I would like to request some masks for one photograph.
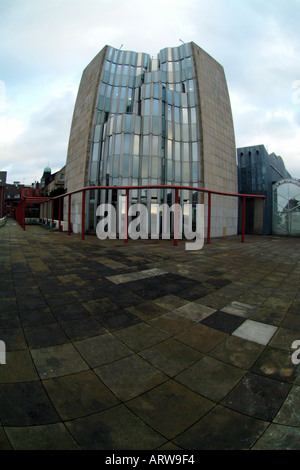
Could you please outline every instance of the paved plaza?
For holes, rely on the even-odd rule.
[[[245,243],[240,243],[240,236],[214,239],[200,251],[186,251],[183,240],[174,248],[172,240],[100,241],[96,236],[87,236],[83,242],[78,235],[62,233],[40,226],[26,226],[25,232],[11,219],[0,230],[0,340],[6,344],[6,364],[0,364],[0,449],[88,449],[125,450],[300,449],[300,374],[295,359],[300,358],[291,345],[300,338],[300,238],[246,236]]]

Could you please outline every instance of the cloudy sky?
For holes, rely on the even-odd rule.
[[[300,0],[0,0],[0,170],[8,172],[7,179],[9,183],[17,180],[28,185],[41,178],[44,167],[49,165],[53,172],[58,171],[66,162],[69,135],[75,100],[83,69],[106,44],[119,48],[149,53],[154,56],[164,47],[175,47],[184,42],[194,41],[224,66],[231,99],[237,147],[264,144],[269,152],[282,156],[289,172],[296,178],[300,177]]]

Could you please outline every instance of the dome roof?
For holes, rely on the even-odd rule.
[[[44,172],[45,173],[51,173],[51,168],[49,167],[45,167]]]

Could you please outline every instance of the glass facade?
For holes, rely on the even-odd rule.
[[[288,179],[280,181],[273,186],[273,233],[281,235],[300,235],[300,182],[296,180]]]
[[[156,59],[151,58],[148,54],[118,50],[108,46],[101,77],[94,120],[89,167],[89,185],[113,186],[118,185],[172,185],[198,186],[201,180],[200,129],[198,120],[199,112],[196,94],[196,87],[191,44],[187,43],[175,48],[166,48],[160,51]],[[159,203],[168,201],[167,191],[149,190],[146,196],[139,191],[132,197],[134,202]],[[90,203],[94,205],[104,202],[114,202],[116,198],[112,191],[101,192],[101,202],[95,190],[95,199],[90,198]],[[193,197],[188,190],[180,196],[186,201]],[[90,229],[96,221],[90,221]]]

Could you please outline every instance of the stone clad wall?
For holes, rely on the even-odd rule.
[[[90,63],[83,72],[76,101],[72,122],[69,141],[66,169],[66,185],[67,191],[72,191],[83,187],[87,184],[88,178],[88,168],[90,152],[90,145],[94,114],[100,77],[107,48],[105,46],[101,51]],[[73,232],[78,233],[81,229],[81,195],[73,195],[71,201],[71,218]],[[64,198],[64,217],[67,221],[68,205],[68,198]]]
[[[201,116],[200,123],[202,162],[202,183],[205,188],[215,190],[233,193],[238,193],[237,167],[235,139],[233,121],[230,101],[225,74],[222,66],[193,42],[194,60],[198,86],[198,98]],[[238,202],[237,198],[216,196],[212,195],[212,236],[233,235],[237,233],[237,224]]]

